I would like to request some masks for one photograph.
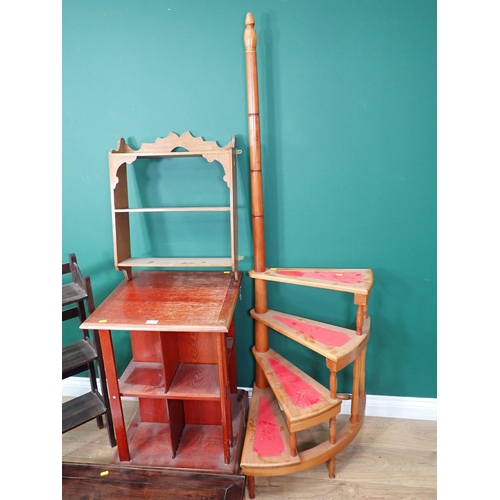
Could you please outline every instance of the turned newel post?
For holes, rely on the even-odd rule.
[[[264,212],[262,176],[260,127],[257,61],[256,49],[257,41],[257,34],[254,28],[255,22],[253,15],[248,13],[245,20],[246,28],[244,34],[244,41],[246,53],[246,65],[248,108],[249,145],[250,157],[250,181],[252,201],[252,223],[254,258],[254,272],[266,272],[264,225]],[[267,289],[265,280],[255,279],[255,310],[258,314],[267,312]],[[255,325],[255,349],[259,352],[266,352],[269,348],[267,327],[258,321]],[[256,385],[261,388],[266,387],[267,382],[261,370],[257,365],[256,372]]]
[[[244,35],[246,54],[248,113],[251,187],[252,199],[252,221],[254,245],[254,271],[261,272],[266,271],[264,233],[264,216],[263,199],[261,153],[258,83],[256,48],[257,42],[257,35],[254,28],[255,22],[252,14],[248,13],[245,21],[246,27]]]

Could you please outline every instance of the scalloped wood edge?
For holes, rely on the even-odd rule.
[[[236,157],[239,152],[236,148],[236,136],[233,134],[231,141],[225,146],[219,146],[216,141],[207,141],[201,137],[194,137],[188,130],[180,135],[171,132],[165,137],[158,137],[154,143],[144,143],[136,150],[130,147],[123,138],[119,139],[117,149],[110,151],[108,155],[112,210],[112,221],[115,268],[124,272],[127,279],[132,279],[132,267],[141,265],[154,266],[146,262],[156,260],[159,265],[169,267],[171,262],[174,267],[182,267],[183,259],[158,257],[149,259],[145,258],[138,258],[132,255],[131,234],[129,213],[186,211],[197,212],[208,212],[225,211],[229,213],[231,263],[217,264],[221,259],[209,258],[209,267],[230,267],[234,273],[235,277],[239,280],[238,263],[238,234],[236,164]],[[188,157],[191,156],[200,156],[209,162],[217,161],[222,165],[224,172],[223,178],[229,189],[229,207],[180,207],[134,208],[130,209],[129,202],[126,165],[134,163],[139,157],[150,158]],[[175,151],[181,147],[186,151]]]
[[[110,168],[110,183],[113,190],[119,181],[117,170],[125,163],[129,164],[135,161],[140,157],[164,157],[187,156],[202,156],[209,162],[218,161],[222,166],[224,170],[224,175],[223,179],[230,189],[233,182],[232,170],[233,154],[237,154],[236,147],[236,139],[234,135],[229,143],[221,148],[216,141],[204,140],[202,136],[194,137],[188,130],[179,135],[171,131],[166,137],[159,137],[152,143],[142,143],[139,149],[133,149],[122,137],[118,141],[117,148],[109,152],[108,156]],[[178,148],[182,148],[187,151],[173,151]]]

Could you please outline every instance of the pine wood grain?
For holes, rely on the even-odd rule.
[[[256,477],[256,500],[281,500],[285,499],[302,500],[339,500],[343,499],[370,500],[431,500],[437,498],[437,423],[433,421],[416,420],[376,417],[365,417],[362,428],[352,444],[336,456],[336,478],[328,479],[328,465],[325,463],[311,469],[289,475],[270,477]],[[101,464],[109,464],[117,448],[110,448],[105,428],[99,430],[93,421],[66,433],[62,437],[62,461],[67,462],[77,462]],[[324,441],[328,436],[328,425],[324,423],[310,430],[298,432],[298,449]],[[123,400],[123,409],[127,425],[138,407],[134,400]],[[339,428],[349,419],[349,415],[337,415]],[[247,491],[244,499],[248,499]]]
[[[259,272],[255,269],[249,271],[249,277],[256,279],[320,288],[356,294],[356,295],[367,296],[369,293],[373,284],[373,274],[371,269],[345,269],[323,268],[275,268],[268,268],[263,271]],[[334,278],[324,278],[316,277],[315,272],[320,275],[333,273],[341,277],[345,274],[355,272],[363,276],[360,282],[338,281]],[[293,273],[303,273],[303,275],[295,274]]]

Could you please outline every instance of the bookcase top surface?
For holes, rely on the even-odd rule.
[[[100,330],[200,332],[206,331],[227,332],[231,323],[241,284],[241,276],[237,281],[232,272],[214,271],[162,271],[134,271],[132,279],[123,281],[82,324],[82,328]]]

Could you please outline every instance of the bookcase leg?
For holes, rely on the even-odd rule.
[[[111,410],[113,421],[119,457],[121,461],[130,461],[130,455],[121,400],[113,347],[111,335],[111,331],[102,329],[99,333],[104,364],[107,377]]]

